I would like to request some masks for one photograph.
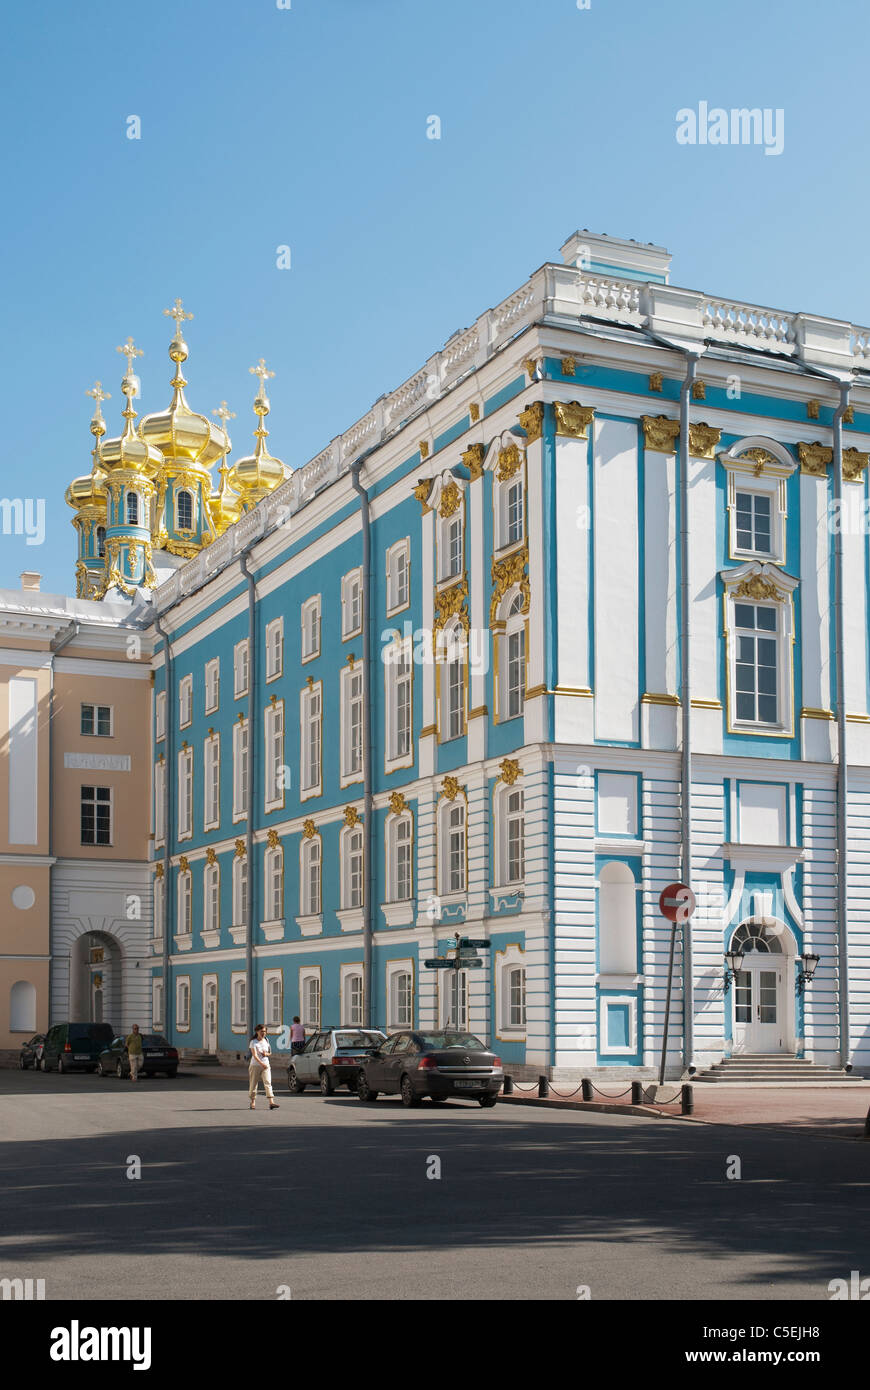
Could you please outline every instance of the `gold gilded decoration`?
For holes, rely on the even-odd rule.
[[[429,496],[432,489],[432,479],[421,479],[413,490],[413,494],[420,503],[424,514],[432,509],[427,505]]]
[[[245,857],[246,853],[246,841],[242,838],[237,838],[235,841],[235,857],[240,858]]]
[[[554,402],[554,409],[557,435],[583,439],[587,439],[587,430],[594,417],[594,408],[584,406],[577,402]]]
[[[675,454],[679,435],[679,421],[662,415],[655,417],[645,415],[640,418],[643,427],[645,447],[649,450],[669,454]]]
[[[447,800],[452,801],[456,799],[460,792],[464,790],[454,776],[448,775],[443,780],[441,790],[443,795]]]
[[[429,454],[429,445],[428,441],[422,440],[419,443],[419,450],[421,459],[425,460]]]
[[[649,390],[652,392],[662,392],[663,388],[663,372],[652,372],[649,377]]]
[[[576,360],[574,356],[566,355],[561,360],[561,370],[563,376],[575,376]]]
[[[500,770],[499,779],[510,786],[514,785],[518,778],[523,772],[517,759],[504,758],[500,764]]]
[[[302,829],[303,837],[306,839],[311,839],[317,834],[315,823],[313,819],[309,818],[304,821]]]
[[[164,867],[163,863],[158,863],[155,868],[155,879],[162,880],[164,876]]]
[[[706,396],[706,384],[703,380],[699,379],[692,383],[691,395],[693,400],[705,400]]]
[[[816,399],[811,399],[806,403],[807,418],[813,420],[818,420],[820,412],[820,402]]]
[[[487,705],[482,705],[470,710],[468,716],[468,720],[469,722],[474,719],[487,716],[489,711]]]
[[[468,595],[467,580],[463,580],[447,589],[435,594],[436,613],[433,626],[433,641],[437,634],[451,618],[457,617],[466,632],[469,627],[469,618],[464,606]]]
[[[641,698],[641,704],[658,705],[680,707],[680,700],[678,696],[671,694],[645,692]]]
[[[496,623],[498,608],[505,594],[515,585],[519,584],[523,600],[522,613],[528,613],[530,604],[530,587],[526,569],[529,557],[528,542],[524,546],[499,560],[493,559],[491,565],[491,576],[493,584],[493,591],[490,604],[490,628]]]
[[[764,469],[767,464],[776,462],[773,455],[761,447],[757,447],[746,450],[740,457],[751,460],[755,465],[754,475],[759,476],[763,473]]]
[[[309,690],[313,690],[314,686],[314,677],[309,675],[306,679],[306,683]]]
[[[389,803],[390,811],[396,815],[401,815],[407,808],[404,792],[394,791],[390,794]]]
[[[732,591],[732,596],[736,598],[749,598],[757,601],[761,600],[784,601],[786,595],[778,589],[773,581],[764,579],[759,573],[744,579],[737,588]]]
[[[419,738],[422,739],[426,737],[432,736],[437,733],[437,725],[433,724],[428,725],[430,726],[426,726],[420,730]]]
[[[689,425],[690,452],[693,457],[700,459],[712,459],[721,437],[721,428],[712,427],[702,421]]]
[[[827,466],[832,462],[833,450],[817,441],[812,443],[799,442],[797,446],[800,465],[802,474],[823,478],[827,476]]]
[[[543,683],[525,690],[525,702],[529,701],[549,693],[546,684]]]
[[[498,454],[497,477],[499,482],[507,481],[517,473],[522,463],[522,455],[517,445],[511,444],[507,448],[500,450]]]
[[[462,500],[462,493],[456,482],[452,480],[442,488],[439,507],[439,514],[442,519],[449,518],[458,510]]]
[[[344,819],[346,827],[353,827],[361,823],[357,808],[353,805],[349,805],[344,808]]]
[[[843,451],[843,477],[846,482],[861,483],[863,479],[863,471],[867,466],[870,454],[852,448],[848,448]]]
[[[348,654],[347,659],[347,663],[351,670],[353,670],[355,664],[356,658],[355,654],[352,652]]]
[[[280,847],[280,838],[277,830],[273,828],[268,830],[267,840],[267,844],[270,849],[276,849]]]
[[[527,443],[533,443],[541,437],[543,431],[544,411],[544,402],[534,402],[527,407],[519,414],[519,424],[527,433]]]
[[[530,358],[525,360],[524,367],[531,381],[535,380],[537,369],[538,371],[538,363],[536,359]]]
[[[848,405],[845,410],[843,416],[843,423],[848,424],[854,424],[854,406]]]
[[[217,855],[213,846],[209,846],[206,851],[206,861],[209,866],[214,866],[217,861]]]
[[[469,406],[469,412],[471,423],[477,423],[480,419],[480,405],[473,401]]]
[[[187,873],[190,867],[188,858],[184,855],[181,855],[179,861],[179,868],[181,873]]]
[[[470,481],[474,481],[483,475],[483,463],[486,451],[484,444],[478,443],[470,446],[462,452],[461,457],[462,462],[470,471]]]

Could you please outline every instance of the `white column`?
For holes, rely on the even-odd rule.
[[[529,444],[526,453],[527,479],[527,529],[529,552],[530,615],[528,657],[528,687],[534,691],[546,683],[545,654],[546,632],[544,618],[544,606],[548,599],[546,576],[546,552],[548,548],[549,518],[544,515],[543,480],[543,438]],[[526,702],[524,712],[524,740],[526,744],[547,739],[547,699],[542,696]]]
[[[638,446],[636,422],[603,420],[596,423],[594,453],[594,483],[595,529],[594,534],[595,736],[601,740],[639,741],[639,533],[637,468]]]
[[[590,547],[592,522],[588,464],[590,441],[557,435],[555,442],[556,494],[556,558],[557,688],[571,692],[580,692],[591,689],[590,598]],[[594,740],[592,697],[574,693],[555,696],[555,741],[585,743]]]
[[[828,491],[825,481],[803,474],[800,478],[800,596],[802,623],[801,662],[803,707],[821,711],[832,711],[830,578],[830,554],[831,540],[828,524]],[[801,721],[803,757],[808,760],[831,761],[833,754],[834,722],[816,718],[806,718]]]

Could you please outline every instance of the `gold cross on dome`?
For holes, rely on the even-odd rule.
[[[193,314],[188,312],[184,311],[182,299],[177,298],[174,303],[174,308],[163,310],[164,316],[170,316],[175,320],[176,326],[176,336],[181,338],[183,325],[184,321],[193,319]]]
[[[226,430],[228,420],[236,418],[236,413],[229,410],[226,400],[222,400],[219,407],[212,410],[212,414],[220,419],[222,427]]]
[[[133,360],[144,355],[143,350],[135,347],[133,338],[129,336],[126,344],[122,346],[118,346],[116,350],[127,357],[127,365],[128,373],[132,373],[132,368]]]
[[[87,395],[95,400],[97,412],[99,410],[102,402],[111,398],[110,394],[102,390],[101,382],[97,379],[93,388],[86,391]]]
[[[265,382],[267,378],[273,378],[275,375],[274,371],[266,369],[264,358],[260,358],[257,366],[253,366],[249,368],[249,372],[258,376],[260,380],[260,391],[264,391]]]

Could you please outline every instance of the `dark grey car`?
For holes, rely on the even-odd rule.
[[[502,1060],[475,1036],[460,1029],[406,1031],[392,1035],[377,1053],[369,1056],[361,1066],[357,1093],[363,1101],[374,1101],[380,1093],[400,1095],[405,1107],[417,1106],[426,1095],[438,1104],[452,1097],[474,1099],[483,1107],[494,1106],[504,1079]]]

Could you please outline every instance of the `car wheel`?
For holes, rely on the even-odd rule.
[[[293,1094],[302,1094],[305,1089],[305,1084],[299,1081],[295,1068],[291,1066],[288,1068],[287,1077],[288,1090]]]
[[[409,1076],[406,1073],[401,1080],[400,1090],[402,1103],[406,1108],[413,1108],[419,1106],[421,1099],[415,1092]]]
[[[323,1096],[331,1096],[334,1091],[333,1083],[326,1069],[321,1069],[319,1079],[320,1091]]]
[[[104,1078],[107,1074],[107,1073],[101,1061],[97,1065],[96,1072],[99,1077]]]
[[[66,1069],[64,1065],[63,1058],[59,1056],[57,1062],[57,1071],[58,1075],[63,1075]]]
[[[124,1079],[124,1071],[122,1062],[119,1060],[116,1066],[116,1075],[118,1079]]]
[[[495,1106],[497,1102],[497,1095],[483,1095],[478,1098],[479,1104],[482,1108],[490,1108]]]
[[[19,1054],[19,1070],[26,1070],[27,1064],[23,1054]]]
[[[360,1100],[367,1102],[372,1102],[378,1099],[379,1092],[370,1088],[365,1078],[364,1074],[361,1073],[358,1079],[357,1088],[357,1094]]]
[[[38,1064],[40,1071],[44,1073],[49,1070],[48,1066],[44,1057],[41,1057]]]

